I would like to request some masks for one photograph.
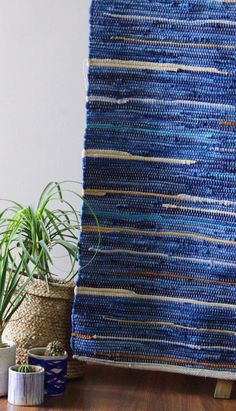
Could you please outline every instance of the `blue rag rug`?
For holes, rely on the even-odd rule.
[[[91,22],[87,124],[84,157],[84,183],[85,197],[99,218],[99,228],[85,203],[83,210],[79,254],[81,269],[78,277],[72,318],[73,326],[71,342],[75,357],[84,360],[116,365],[184,373],[221,378],[236,379],[236,135],[236,0],[93,0],[91,8]],[[98,247],[98,231],[102,237]]]

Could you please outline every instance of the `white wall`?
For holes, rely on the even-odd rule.
[[[88,48],[88,25],[90,0],[0,0],[0,164],[1,168],[0,177],[0,198],[7,197],[26,203],[33,203],[39,192],[47,182],[51,180],[72,179],[81,180],[81,155],[85,125],[86,69],[86,63]]]

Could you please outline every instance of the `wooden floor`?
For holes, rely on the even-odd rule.
[[[57,411],[63,410],[90,411],[236,411],[236,391],[234,386],[233,396],[231,400],[214,400],[213,396],[215,384],[215,380],[164,373],[143,371],[97,366],[87,366],[86,374],[84,379],[70,382],[68,384],[66,393],[63,397],[51,398],[47,398],[44,406],[33,408],[14,407],[7,403],[6,399],[0,399],[0,411],[14,411],[33,410],[44,411],[48,410]]]

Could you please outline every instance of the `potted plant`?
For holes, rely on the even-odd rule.
[[[58,341],[52,341],[46,347],[40,348],[33,348],[29,350],[28,360],[30,364],[43,367],[45,370],[45,394],[49,396],[55,396],[63,394],[65,391],[66,384],[67,364],[67,360],[68,356],[66,352],[62,343]]]
[[[4,396],[7,395],[8,378],[8,368],[16,363],[16,347],[14,342],[3,339],[3,333],[4,329],[24,300],[26,287],[29,281],[27,277],[22,283],[21,278],[21,271],[28,268],[24,266],[24,259],[22,258],[18,266],[15,265],[7,245],[1,247],[0,256],[0,396]]]
[[[35,208],[28,206],[24,206],[15,202],[10,202],[10,207],[5,209],[0,218],[0,241],[5,242],[10,240],[12,249],[17,253],[24,254],[28,269],[35,280],[27,286],[27,295],[23,303],[7,326],[4,334],[5,338],[13,338],[17,345],[17,362],[26,363],[27,352],[29,348],[46,346],[49,340],[61,340],[69,354],[68,365],[68,378],[78,377],[83,374],[83,364],[73,359],[70,351],[71,315],[74,293],[74,284],[73,279],[77,272],[78,236],[80,229],[80,213],[78,207],[81,197],[77,191],[77,182],[58,182],[50,182],[43,191]],[[70,266],[68,274],[63,280],[59,280],[55,253],[60,247],[70,260]],[[98,221],[95,214],[89,204],[84,200],[89,212],[98,226]],[[98,245],[100,238],[100,234],[98,234]]]
[[[9,367],[9,377],[8,398],[8,402],[14,405],[29,406],[34,406],[42,404],[44,400],[44,370],[41,366],[21,365],[17,365]]]

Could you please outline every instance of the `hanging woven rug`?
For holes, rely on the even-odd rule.
[[[236,0],[93,0],[91,8],[91,21],[87,123],[84,156],[84,191],[86,199],[98,217],[99,227],[88,206],[84,204],[80,242],[80,270],[77,282],[72,319],[73,327],[71,342],[74,356],[82,360],[129,367],[176,372],[220,378],[236,379],[236,120]]]

